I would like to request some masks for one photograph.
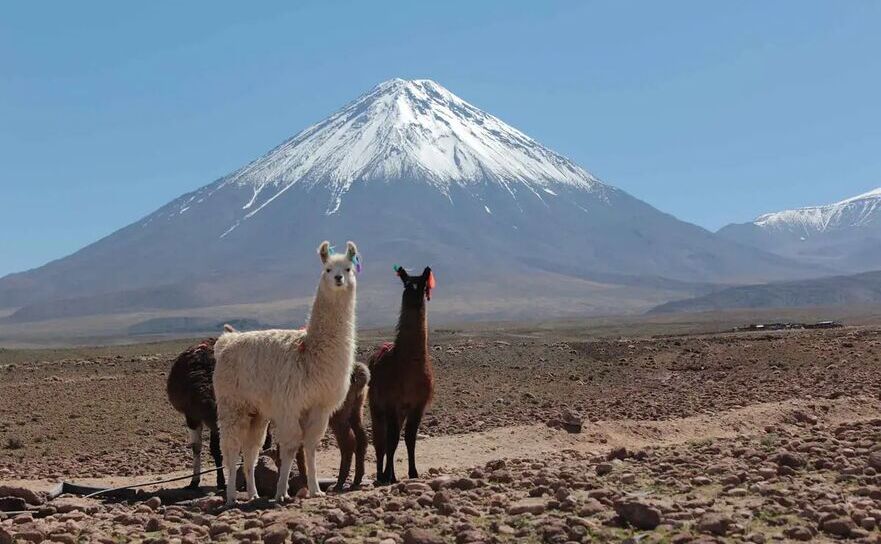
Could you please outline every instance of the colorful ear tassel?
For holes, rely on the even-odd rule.
[[[436,285],[436,281],[433,272],[429,272],[428,284],[428,288],[430,289],[434,289]]]
[[[360,273],[362,269],[361,259],[359,254],[356,254],[352,259],[353,264],[355,265],[356,273]]]

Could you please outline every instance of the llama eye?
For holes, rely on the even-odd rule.
[[[325,272],[330,273],[331,271],[331,269],[329,268],[325,270],[327,271]]]
[[[350,272],[351,270],[351,268],[347,268],[346,271],[346,272]]]

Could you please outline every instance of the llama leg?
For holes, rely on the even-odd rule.
[[[387,427],[385,413],[379,409],[371,407],[371,417],[373,437],[374,448],[376,456],[376,483],[385,483],[385,478],[384,465],[387,441]]]
[[[400,439],[400,428],[401,420],[398,414],[394,411],[389,411],[387,419],[387,447],[386,456],[385,479],[386,483],[392,484],[397,482],[395,471],[395,452]]]
[[[419,478],[416,466],[415,450],[418,431],[423,413],[422,407],[410,411],[407,417],[405,432],[405,443],[407,448],[409,468],[408,475],[411,478]]]
[[[209,428],[210,434],[210,440],[209,445],[211,454],[216,468],[217,479],[216,483],[218,491],[222,490],[225,486],[225,480],[223,470],[223,459],[220,446],[220,434],[216,423],[212,423]]]
[[[333,427],[334,434],[340,451],[341,458],[337,482],[335,489],[339,492],[343,490],[345,482],[348,477],[351,467],[352,459],[356,446],[356,438],[347,421],[343,422],[338,422],[340,427]]]
[[[263,442],[264,442],[266,430],[266,419],[259,416],[253,416],[250,421],[247,435],[243,445],[243,472],[245,477],[247,494],[248,493],[249,501],[259,497],[255,482],[255,470]]]
[[[359,413],[353,419],[351,423],[355,438],[355,472],[352,483],[351,488],[356,488],[360,486],[365,470],[365,460],[368,443],[367,434],[363,427]]]
[[[288,490],[290,474],[294,459],[302,442],[302,431],[299,424],[296,420],[292,422],[282,422],[276,426],[280,461],[278,478],[275,499],[279,503],[283,502],[289,498]]]
[[[303,429],[303,440],[304,456],[307,473],[307,485],[310,496],[314,497],[323,496],[324,494],[319,487],[315,459],[315,454],[318,444],[326,431],[330,414],[323,410],[319,409],[312,409],[305,415]]]
[[[198,489],[200,485],[201,479],[200,473],[201,469],[202,433],[202,423],[188,418],[187,417],[188,435],[188,440],[192,453],[192,476],[191,481],[187,486],[188,489]]]
[[[235,505],[236,491],[236,469],[242,447],[242,439],[247,431],[247,427],[243,423],[248,424],[236,413],[232,413],[224,420],[223,415],[224,410],[218,405],[218,413],[221,417],[220,422],[220,445],[223,458],[226,464],[226,505],[231,506]]]
[[[306,468],[304,456],[303,447],[302,446],[297,450],[296,460],[298,471],[298,476],[301,483],[304,488],[307,484]]]

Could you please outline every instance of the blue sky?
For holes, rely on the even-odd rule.
[[[0,275],[32,267],[67,254],[143,216],[180,194],[208,183],[252,159],[387,78],[431,78],[582,165],[597,176],[678,217],[712,229],[777,209],[829,202],[881,185],[881,1],[629,2],[601,2],[173,2],[7,2],[0,6]]]

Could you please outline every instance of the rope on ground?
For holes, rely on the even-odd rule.
[[[188,479],[195,476],[191,473],[186,475],[152,482],[147,482],[112,488],[104,489],[85,495],[84,498],[92,498],[106,493],[150,486]],[[215,472],[218,468],[212,468],[206,469],[198,473],[200,476],[208,473]],[[241,467],[242,463],[239,463],[236,468]],[[225,470],[226,467],[219,467]]]

